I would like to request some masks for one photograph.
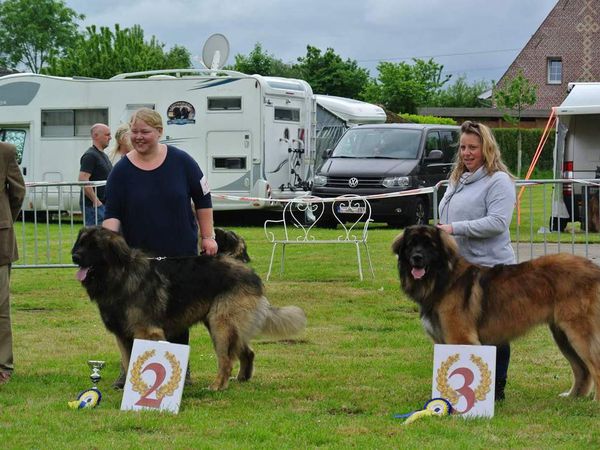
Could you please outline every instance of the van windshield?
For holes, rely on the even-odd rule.
[[[422,133],[421,130],[399,129],[388,128],[384,129],[368,128],[362,128],[358,127],[347,131],[336,146],[331,157],[352,158],[380,158],[403,159],[416,159],[418,156],[419,145]]]

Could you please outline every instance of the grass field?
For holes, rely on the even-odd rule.
[[[495,418],[466,420],[459,417],[427,418],[406,426],[392,415],[419,409],[431,394],[433,348],[420,326],[416,307],[401,294],[389,245],[399,231],[376,225],[370,235],[370,248],[377,278],[359,283],[352,246],[297,246],[287,250],[285,275],[276,272],[265,286],[270,300],[275,305],[298,304],[308,313],[308,330],[296,340],[283,342],[256,340],[253,346],[256,354],[254,379],[247,383],[232,382],[228,391],[214,393],[205,389],[216,374],[216,362],[207,333],[201,326],[192,329],[191,367],[194,384],[185,388],[180,414],[120,412],[121,393],[109,388],[118,373],[119,354],[113,337],[104,330],[97,311],[74,276],[75,269],[17,269],[12,272],[12,308],[16,371],[10,384],[0,387],[0,434],[3,448],[75,449],[102,448],[209,448],[221,449],[256,448],[276,449],[317,448],[563,448],[600,448],[598,428],[600,405],[588,399],[573,400],[557,397],[570,386],[570,369],[543,327],[514,343],[506,401],[497,405]],[[87,360],[99,358],[107,363],[99,386],[104,396],[99,408],[88,410],[70,410],[66,404],[90,384]],[[270,251],[260,227],[232,228],[246,238],[254,269],[265,277]]]

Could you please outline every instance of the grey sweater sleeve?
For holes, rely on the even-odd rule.
[[[501,172],[496,172],[491,178],[485,198],[487,213],[485,216],[478,219],[452,222],[453,234],[478,238],[489,238],[500,234],[506,231],[510,225],[514,208],[516,197],[514,184],[508,174]]]

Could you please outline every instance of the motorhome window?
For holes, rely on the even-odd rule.
[[[420,130],[396,129],[388,128],[384,129],[368,128],[356,128],[347,131],[336,146],[332,156],[335,157],[348,157],[361,158],[382,157],[400,159],[416,159],[418,154],[422,134]]]
[[[300,122],[300,110],[298,109],[287,108],[275,107],[274,110],[274,119],[277,120],[285,121]]]
[[[241,110],[242,105],[242,101],[241,97],[223,97],[221,98],[208,98],[208,111]]]
[[[42,110],[41,116],[42,118],[41,137],[57,137],[90,136],[90,127],[96,123],[108,123],[108,109],[82,109],[80,110]]]
[[[92,126],[97,123],[101,123],[108,124],[108,109],[87,109],[85,110],[75,110],[75,136],[90,136],[90,131]]]
[[[16,146],[17,154],[17,158],[18,164],[21,164],[22,160],[25,143],[26,133],[24,130],[15,130],[8,129],[4,130],[0,130],[0,141],[10,143]]]
[[[41,133],[41,137],[70,137],[74,136],[74,110],[61,110],[59,111],[42,111],[41,116],[42,114],[41,124],[42,122]]]
[[[559,58],[548,58],[547,73],[548,74],[547,78],[548,84],[562,84],[562,60]]]
[[[246,170],[246,157],[213,157],[213,169],[235,169]]]

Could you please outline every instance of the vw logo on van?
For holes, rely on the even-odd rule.
[[[349,187],[354,188],[355,188],[358,186],[359,182],[358,178],[354,177],[351,177],[348,182]]]

